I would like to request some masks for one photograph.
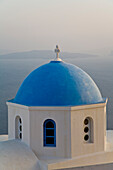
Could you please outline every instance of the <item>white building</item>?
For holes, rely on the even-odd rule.
[[[8,166],[11,170],[15,169],[20,170],[28,169],[37,170],[47,170],[72,168],[81,167],[92,165],[112,163],[113,161],[113,141],[111,141],[112,136],[112,131],[106,132],[106,109],[107,99],[102,98],[100,91],[89,75],[79,68],[71,64],[63,62],[58,56],[59,50],[57,45],[55,50],[56,54],[56,59],[46,64],[41,66],[29,74],[29,76],[24,80],[17,93],[15,98],[7,102],[8,108],[8,141],[2,142],[2,154],[7,156],[7,161],[10,160],[8,165],[4,164],[4,157],[0,156],[0,164],[4,169]]]

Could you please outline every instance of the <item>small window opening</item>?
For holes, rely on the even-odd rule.
[[[22,133],[20,133],[20,139],[22,139]]]
[[[84,141],[87,143],[92,143],[93,141],[93,122],[92,118],[88,117],[86,119],[85,117],[84,124]]]
[[[86,128],[85,126],[84,131],[86,134],[89,130],[89,128],[87,127]]]
[[[22,121],[20,117],[21,116],[17,116],[15,120],[15,137],[16,139],[20,139],[21,141],[22,137]]]
[[[89,122],[90,121],[86,118],[84,121],[84,123],[86,126]]]
[[[19,122],[22,123],[21,118],[19,118]]]
[[[51,147],[55,147],[56,145],[56,124],[54,120],[48,119],[44,122],[43,128],[44,130],[44,135],[43,133],[44,137],[44,146]]]
[[[85,141],[88,141],[89,137],[88,135],[85,135],[84,138]]]
[[[20,124],[20,131],[22,131],[22,126]]]

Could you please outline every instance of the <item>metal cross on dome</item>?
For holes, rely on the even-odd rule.
[[[62,61],[61,60],[59,57],[60,50],[57,44],[56,46],[55,52],[56,54],[56,59],[54,60],[58,61]]]

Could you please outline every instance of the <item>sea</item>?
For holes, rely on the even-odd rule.
[[[32,71],[41,65],[46,63],[50,61],[46,58],[29,58],[13,59],[15,58],[9,59],[7,58],[3,59],[4,58],[0,59],[0,134],[7,134],[8,132],[8,114],[6,102],[7,101],[15,97],[16,94],[21,84],[27,75]],[[108,98],[107,111],[107,117],[106,121],[107,125],[107,129],[113,129],[113,56],[100,56],[96,57],[83,57],[77,58],[75,57],[63,58],[64,61],[67,62],[74,64],[81,68],[90,75],[97,85],[100,90],[103,97],[107,97]]]

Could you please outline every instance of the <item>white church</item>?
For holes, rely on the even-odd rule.
[[[99,165],[103,166],[108,164],[111,167],[106,169],[113,170],[113,131],[106,131],[106,111],[107,99],[102,97],[100,92],[97,86],[90,76],[77,66],[62,61],[59,57],[59,49],[57,45],[55,50],[56,54],[56,58],[48,63],[41,66],[30,73],[21,85],[14,99],[7,102],[8,110],[8,140],[6,136],[1,136],[0,149],[0,170],[65,170],[63,169],[71,170],[75,170],[78,168]]]

